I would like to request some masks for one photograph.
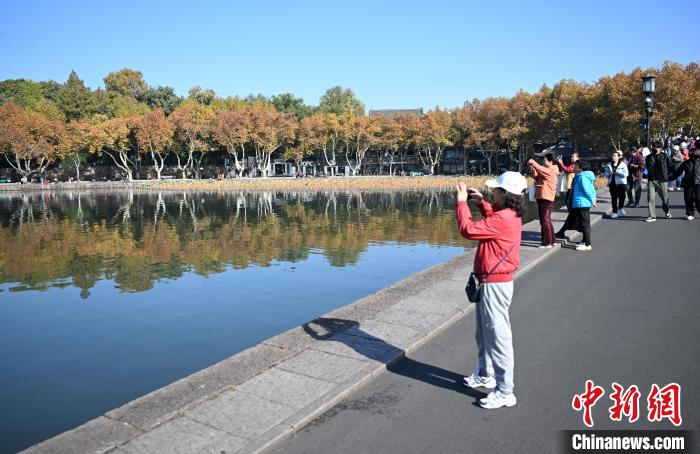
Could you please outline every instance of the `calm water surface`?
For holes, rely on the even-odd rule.
[[[474,246],[461,238],[456,227],[453,192],[195,193],[111,192],[66,192],[23,195],[0,195],[0,452],[14,452],[81,424],[131,400],[199,370],[266,339],[373,292],[425,268],[447,260]]]

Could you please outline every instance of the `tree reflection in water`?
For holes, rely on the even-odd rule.
[[[179,192],[83,192],[0,194],[0,284],[9,284],[12,291],[35,290],[72,285],[81,289],[81,297],[88,298],[92,287],[101,279],[112,279],[117,289],[133,292],[150,290],[161,279],[175,279],[189,272],[205,275],[222,272],[228,267],[268,266],[274,261],[296,262],[305,260],[312,251],[320,251],[332,266],[342,267],[356,262],[370,244],[398,243],[403,244],[426,243],[431,245],[472,246],[461,238],[456,228],[453,193],[432,191],[399,192],[395,191],[375,192],[211,192],[207,193]]]

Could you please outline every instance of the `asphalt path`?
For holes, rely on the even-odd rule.
[[[561,430],[585,430],[582,414],[571,408],[572,396],[583,393],[586,379],[604,388],[606,394],[592,410],[595,429],[674,429],[670,421],[648,422],[646,398],[653,382],[662,387],[673,382],[681,384],[681,429],[698,430],[700,418],[700,220],[685,221],[681,192],[671,194],[672,219],[665,219],[659,206],[656,223],[644,223],[647,213],[644,193],[642,208],[627,210],[628,215],[614,220],[606,218],[593,227],[593,252],[581,252],[565,247],[516,281],[511,313],[516,360],[515,389],[519,404],[512,408],[482,410],[476,403],[486,390],[469,390],[460,384],[462,377],[473,371],[476,359],[473,312],[295,434],[271,450],[278,453],[418,453],[561,452]],[[608,414],[612,381],[627,387],[636,384],[641,392],[639,420],[634,423],[612,421]]]

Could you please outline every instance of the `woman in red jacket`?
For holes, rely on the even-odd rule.
[[[493,189],[493,205],[486,202],[480,192],[461,183],[457,187],[457,218],[461,235],[468,239],[479,241],[474,263],[474,273],[482,284],[481,299],[476,308],[476,339],[478,350],[478,366],[473,374],[464,378],[464,386],[496,389],[480,401],[480,405],[487,409],[513,406],[517,403],[513,388],[513,376],[514,360],[510,322],[508,313],[513,293],[513,273],[520,267],[520,247],[522,224],[521,220],[525,207],[523,193],[527,186],[526,178],[517,172],[505,172],[496,180],[488,180],[485,184]],[[484,218],[478,221],[473,221],[467,202],[469,198],[477,204]]]

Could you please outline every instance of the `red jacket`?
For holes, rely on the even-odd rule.
[[[464,238],[479,241],[474,264],[474,272],[481,281],[507,253],[511,251],[488,278],[485,282],[508,282],[513,280],[513,273],[520,267],[520,246],[522,226],[521,218],[511,209],[502,209],[495,212],[489,202],[483,201],[479,207],[485,219],[473,221],[467,202],[460,201],[457,205],[457,218],[460,232]]]

